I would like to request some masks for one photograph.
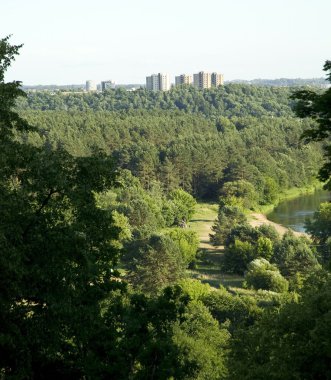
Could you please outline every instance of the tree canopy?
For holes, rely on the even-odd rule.
[[[331,174],[331,146],[330,142],[331,130],[331,88],[328,89],[320,94],[315,91],[309,90],[303,90],[295,92],[292,96],[292,98],[297,100],[294,109],[297,115],[302,118],[306,118],[308,117],[314,120],[316,122],[312,126],[303,133],[302,137],[309,141],[325,141],[325,156],[326,160],[319,172],[319,176],[322,181],[329,181]],[[328,72],[327,79],[331,84],[331,61],[327,60],[324,65],[323,70]]]
[[[111,158],[99,152],[89,157],[75,158],[62,149],[54,150],[29,145],[16,141],[14,134],[23,129],[30,130],[29,125],[12,109],[18,95],[22,95],[19,82],[4,83],[4,73],[21,46],[11,46],[6,38],[0,41],[0,142],[1,156],[0,179],[0,203],[1,215],[0,238],[1,244],[0,269],[0,319],[1,373],[14,378],[29,378],[38,374],[57,373],[60,377],[68,371],[80,371],[89,360],[87,337],[100,327],[100,302],[111,290],[120,286],[114,279],[118,253],[110,241],[117,238],[118,230],[113,226],[111,215],[97,207],[94,194],[114,186],[116,175]],[[69,357],[75,358],[75,370],[67,368],[70,362]],[[63,360],[59,363],[59,352]]]

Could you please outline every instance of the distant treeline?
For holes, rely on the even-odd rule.
[[[122,88],[107,91],[103,93],[88,93],[84,94],[74,93],[63,94],[59,92],[55,93],[41,92],[29,93],[27,98],[21,98],[16,105],[21,110],[32,109],[37,110],[94,111],[163,110],[179,110],[189,113],[200,114],[213,119],[220,116],[229,117],[238,116],[242,117],[251,116],[257,117],[266,116],[282,117],[293,116],[289,99],[292,90],[285,88],[279,88],[232,84],[220,87],[206,90],[199,90],[192,86],[176,87],[167,92],[154,92],[141,89],[134,91],[127,91]]]
[[[256,79],[250,80],[238,79],[225,82],[228,84],[247,84],[259,86],[271,86],[282,87],[305,86],[309,86],[324,87],[327,83],[325,78],[310,78],[306,79],[298,78],[293,79],[289,78],[281,78],[277,79]],[[52,91],[57,90],[70,91],[81,90],[85,89],[85,84],[72,84],[62,85],[50,84],[48,85],[23,85],[22,88],[24,91],[33,90],[40,91],[47,90]],[[117,87],[129,89],[134,88],[144,88],[146,84],[118,84]]]
[[[307,86],[321,87],[325,87],[328,83],[325,78],[311,78],[307,79],[297,78],[293,79],[285,78],[280,78],[278,79],[262,79],[244,80],[240,80],[229,81],[229,83],[235,83],[248,84],[256,86],[267,86],[284,87]]]

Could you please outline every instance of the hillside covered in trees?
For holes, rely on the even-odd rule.
[[[160,109],[165,110],[180,110],[193,114],[201,113],[207,117],[228,116],[284,116],[293,115],[290,107],[291,101],[289,101],[290,89],[261,87],[240,84],[231,84],[216,88],[204,90],[199,90],[192,86],[176,87],[166,92],[156,92],[140,89],[133,91],[127,91],[121,88],[100,93],[86,93],[36,92],[30,92],[27,98],[18,100],[18,108],[23,109],[48,110],[85,111],[89,110],[98,111],[109,111],[150,110]]]
[[[4,74],[18,53],[20,46],[12,46],[6,37],[0,41],[0,189],[0,243],[0,379],[101,379],[264,380],[331,379],[330,311],[331,307],[330,247],[331,211],[329,203],[322,204],[307,226],[312,237],[295,237],[290,233],[280,236],[274,229],[264,225],[254,229],[247,222],[247,209],[274,202],[281,190],[311,184],[322,164],[322,142],[302,143],[300,136],[319,127],[322,134],[329,125],[323,108],[314,107],[315,122],[295,120],[285,89],[261,89],[237,85],[204,92],[188,89],[179,89],[166,94],[113,92],[103,95],[64,95],[36,94],[27,98],[17,82],[5,83]],[[225,272],[243,275],[244,288],[219,287],[215,288],[189,277],[187,269],[193,266],[199,254],[197,233],[184,226],[193,217],[196,207],[195,197],[218,199],[219,208],[212,239],[225,246],[222,263]],[[331,176],[327,166],[323,170],[325,181]],[[314,97],[309,99],[308,105],[316,105]],[[176,96],[183,106],[174,105]]]
[[[300,136],[310,125],[311,121],[302,121],[295,119],[290,107],[289,90],[236,85],[230,85],[223,88],[202,91],[192,88],[176,88],[167,93],[157,93],[145,91],[128,92],[123,90],[112,90],[104,94],[60,94],[36,93],[18,101],[20,114],[39,129],[38,133],[30,134],[23,139],[37,145],[62,146],[74,156],[88,156],[96,148],[103,150],[112,156],[119,167],[128,169],[141,180],[146,189],[153,180],[160,181],[166,192],[179,186],[199,199],[217,199],[220,189],[226,183],[244,179],[254,187],[256,202],[260,204],[273,203],[279,191],[294,187],[304,187],[312,183],[320,163],[322,151],[320,144],[306,145],[300,140]]]

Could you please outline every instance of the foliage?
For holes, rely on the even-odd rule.
[[[266,260],[262,258],[253,260],[248,266],[248,269],[245,275],[245,281],[247,286],[256,289],[263,289],[278,292],[284,292],[288,290],[288,283],[280,273],[277,267],[271,264]]]
[[[330,275],[324,271],[311,278],[311,273],[320,270],[315,253],[308,240],[286,234],[281,241],[274,229],[264,226],[251,229],[241,208],[274,202],[280,190],[293,186],[303,186],[311,182],[321,157],[321,145],[303,146],[297,139],[311,123],[292,120],[287,89],[271,89],[240,85],[231,85],[204,91],[193,88],[176,88],[166,93],[153,93],[142,89],[131,93],[119,89],[100,94],[30,94],[25,98],[18,82],[4,83],[4,74],[21,46],[11,46],[6,38],[0,41],[0,206],[1,212],[0,239],[2,250],[0,258],[0,377],[6,379],[212,379],[309,379],[330,378]],[[186,265],[195,257],[198,245],[196,234],[188,229],[168,228],[192,218],[197,203],[192,196],[213,198],[222,193],[213,239],[216,244],[226,243],[223,268],[242,275],[248,267],[246,284],[260,290],[236,289],[210,291],[210,286],[185,278]],[[321,205],[321,210],[308,225],[316,241],[331,247],[327,224],[330,209]],[[292,288],[301,292],[279,294],[262,289],[285,291],[288,285],[277,269],[275,263],[289,280]],[[316,121],[328,129],[329,118],[322,115],[323,106],[316,111]],[[120,279],[117,272],[119,250],[125,254],[121,263],[123,275]],[[28,119],[35,129],[12,109],[15,104]],[[317,95],[303,106],[316,107]],[[114,159],[121,170],[120,176],[114,168]],[[228,362],[230,342],[232,346],[230,368]],[[311,139],[324,138],[323,131]]]
[[[228,324],[229,331],[232,332],[236,331],[241,326],[248,326],[253,324],[255,320],[259,318],[262,313],[262,309],[258,307],[256,299],[249,296],[240,296],[232,294],[223,288],[219,290],[210,292],[203,298],[203,302],[208,308],[215,319],[221,324]]]
[[[186,267],[186,263],[178,245],[169,236],[157,234],[152,234],[151,236],[142,240],[138,240],[134,241],[125,248],[125,254],[124,261],[129,272],[127,277],[134,286],[141,289],[145,292],[154,294],[158,293],[165,287],[174,283],[184,276],[184,271]]]
[[[311,247],[309,241],[303,237],[296,237],[290,232],[283,235],[283,239],[275,245],[274,254],[271,262],[276,263],[282,275],[289,279],[299,273],[304,276],[306,276],[310,273],[319,268],[319,264],[315,253]]]
[[[19,82],[3,83],[4,73],[20,46],[11,46],[7,38],[0,40],[0,146],[1,150],[0,181],[0,202],[1,214],[0,238],[2,250],[0,258],[0,348],[1,354],[0,361],[1,375],[7,378],[32,378],[36,373],[40,378],[65,377],[69,373],[76,378],[87,372],[90,358],[89,339],[101,326],[100,303],[112,289],[123,286],[114,280],[118,251],[110,242],[118,237],[118,230],[113,224],[112,215],[97,207],[94,194],[114,186],[116,175],[111,158],[98,151],[89,157],[75,158],[60,149],[53,151],[44,147],[39,148],[17,142],[13,136],[20,130],[29,128],[28,124],[11,109],[17,96],[21,94]]]
[[[121,214],[126,219],[126,223],[122,222],[122,228],[129,229],[132,233],[132,237],[137,238],[144,238],[150,235],[150,234],[174,223],[175,213],[173,203],[166,198],[158,183],[154,182],[149,190],[145,190],[142,186],[140,180],[132,175],[129,170],[122,170],[118,177],[118,182],[119,186],[114,190],[105,192],[101,194],[97,194],[98,206],[116,215]]]
[[[195,260],[197,252],[199,245],[199,239],[196,232],[188,229],[178,228],[172,228],[166,232],[166,235],[170,236],[171,239],[177,244],[185,263],[188,264]]]
[[[209,284],[205,284],[197,280],[195,280],[190,278],[186,278],[178,281],[177,283],[181,288],[184,294],[187,294],[190,298],[192,300],[200,301],[211,292],[211,288]]]
[[[271,240],[267,237],[266,237],[260,236],[262,237],[259,237],[256,243],[256,247],[255,249],[256,251],[255,256],[258,258],[263,258],[267,260],[270,260],[273,255],[273,244]]]
[[[249,262],[251,262],[254,258],[255,254],[253,245],[247,241],[235,240],[234,244],[229,245],[226,249],[224,255],[223,267],[226,272],[239,274],[243,275]]]
[[[294,109],[298,117],[305,118],[309,117],[315,121],[315,123],[303,133],[302,137],[309,141],[319,141],[323,140],[326,142],[325,151],[325,157],[327,161],[322,167],[319,172],[319,177],[322,181],[326,181],[330,179],[331,171],[331,147],[330,143],[331,123],[331,87],[321,94],[311,90],[303,90],[294,92],[291,98],[297,100]],[[331,61],[326,61],[323,70],[327,72],[327,80],[331,83]]]
[[[188,308],[189,298],[182,293],[179,287],[166,288],[158,297],[149,298],[145,295],[136,293],[128,294],[124,297],[120,294],[113,294],[103,304],[103,317],[106,324],[102,334],[94,342],[94,350],[100,358],[100,366],[96,368],[96,372],[93,378],[136,379],[144,379],[148,378],[163,379],[174,377],[182,379],[187,372],[180,364],[178,358],[180,352],[173,340],[174,325],[179,326],[185,319],[184,314]]]
[[[280,237],[274,227],[270,225],[262,224],[261,226],[255,227],[251,226],[247,223],[242,224],[234,225],[227,236],[225,242],[226,246],[233,244],[235,240],[239,240],[248,242],[255,245],[260,239],[265,238],[271,241],[268,243],[266,241],[264,245],[269,245],[266,249],[270,253],[270,244],[274,245],[278,241]],[[259,252],[262,247],[261,246],[255,247]],[[258,257],[263,256],[262,252],[257,254]],[[264,240],[261,240],[259,244],[262,245]]]
[[[150,378],[159,379],[222,379],[226,377],[228,347],[230,335],[224,327],[220,326],[203,304],[196,300],[191,301],[190,298],[180,286],[167,287],[158,297],[149,298],[142,294],[128,294],[125,298],[121,295],[114,295],[102,305],[106,326],[104,332],[105,336],[100,336],[101,346],[99,341],[95,341],[95,349],[102,350],[102,366],[97,368],[94,378],[98,378],[105,375],[109,378],[130,379],[146,379]],[[104,342],[108,342],[105,351],[103,346]],[[113,336],[108,334],[115,332]]]
[[[274,204],[277,200],[279,196],[279,185],[275,179],[271,177],[266,176],[264,179],[264,183],[262,200],[259,202],[262,204]]]
[[[94,111],[121,111],[128,113],[134,110],[163,110],[180,111],[190,114],[202,114],[207,117],[232,116],[253,116],[257,117],[266,116],[293,116],[288,98],[290,93],[289,88],[273,88],[234,84],[227,85],[202,91],[192,86],[176,87],[165,93],[156,93],[142,89],[132,92],[128,92],[121,88],[107,91],[101,94],[95,93],[84,94],[53,92],[30,92],[26,100],[21,99],[17,106],[21,109],[52,110],[81,111],[85,112],[90,109]]]
[[[253,209],[257,202],[258,195],[257,195],[253,185],[249,182],[245,180],[237,180],[239,181],[226,182],[223,186],[220,192],[220,196],[222,201],[226,204],[231,204],[240,206],[247,209]],[[231,202],[232,198],[234,200]]]
[[[225,205],[219,207],[218,216],[214,224],[211,229],[215,233],[210,235],[211,242],[217,245],[222,244],[226,241],[225,240],[233,227],[237,225],[243,225],[247,224],[247,219],[242,209],[238,206]]]
[[[331,375],[330,349],[331,345],[329,332],[331,328],[330,312],[331,306],[331,287],[330,275],[322,272],[313,277],[306,284],[299,299],[284,305],[279,309],[269,313],[265,313],[262,319],[248,329],[237,331],[236,337],[232,342],[232,350],[230,370],[230,377],[235,380],[256,380],[268,379],[275,380],[286,379],[290,380],[299,379],[329,379]]]
[[[132,239],[132,229],[126,216],[114,210],[111,214],[113,222],[113,226],[119,230],[118,236],[117,240],[112,240],[112,242],[118,249],[122,249],[124,244]]]
[[[233,127],[223,132],[216,129],[219,121],[183,111],[155,110],[137,110],[128,112],[82,111],[62,111],[58,109],[54,111],[34,111],[28,110],[21,113],[29,122],[39,129],[35,132],[18,134],[16,138],[38,146],[46,144],[54,148],[61,146],[71,154],[77,156],[89,156],[97,146],[115,158],[118,168],[130,170],[134,176],[139,177],[143,188],[149,191],[154,181],[160,181],[166,194],[176,189],[181,188],[196,198],[203,199],[216,200],[221,189],[228,182],[246,181],[252,185],[256,194],[253,199],[259,204],[266,204],[275,198],[275,194],[292,187],[303,187],[312,183],[319,167],[322,156],[322,146],[316,143],[304,146],[299,142],[299,137],[310,124],[309,119],[302,122],[293,118],[277,117],[236,117],[230,114],[228,121]],[[245,99],[239,99],[242,104]],[[243,112],[247,111],[241,105]]]
[[[313,218],[306,221],[305,227],[307,231],[312,237],[314,242],[317,246],[318,250],[321,254],[324,263],[329,263],[331,259],[330,241],[331,231],[331,203],[325,203],[320,204],[319,208],[314,214]]]
[[[200,302],[189,303],[188,309],[185,315],[185,321],[174,328],[174,342],[179,350],[178,359],[180,363],[180,367],[185,368],[186,375],[185,378],[190,379],[202,380],[207,379],[225,379],[227,376],[227,348],[230,335],[226,328],[220,328],[218,323],[211,315],[208,309]]]
[[[175,217],[174,219],[176,224],[178,224],[182,221],[186,222],[190,220],[194,216],[195,208],[197,203],[195,199],[188,193],[181,189],[175,189],[170,194],[170,199],[173,203],[175,207]]]
[[[246,270],[249,263],[253,260],[259,258],[263,258],[268,260],[272,258],[274,254],[274,246],[279,240],[279,235],[272,226],[261,225],[261,226],[255,228],[250,226],[246,222],[246,224],[235,225],[228,233],[225,243],[225,248],[224,259],[221,267],[226,271],[232,273],[243,274]]]

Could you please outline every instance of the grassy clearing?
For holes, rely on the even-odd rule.
[[[190,274],[191,278],[201,281],[203,283],[209,284],[212,288],[219,289],[221,285],[227,288],[233,287],[238,288],[242,287],[242,284],[244,279],[241,277],[233,275],[233,276],[220,273],[221,272],[213,273],[209,273],[201,270],[199,271],[191,271]]]
[[[218,210],[218,204],[214,203],[199,203],[197,206],[196,211],[193,218],[189,223],[189,227],[196,231],[200,239],[200,243],[209,243],[209,236],[210,230],[217,216]]]
[[[211,228],[217,216],[218,210],[218,204],[214,203],[199,203],[194,217],[189,223],[189,227],[196,231],[200,239],[199,256],[196,269],[189,271],[189,275],[193,278],[198,280],[203,283],[207,283],[214,288],[219,288],[221,284],[226,287],[242,287],[243,278],[236,275],[230,275],[222,273],[221,268],[221,263],[224,250],[224,246],[214,246],[210,244],[209,235],[212,231]]]

